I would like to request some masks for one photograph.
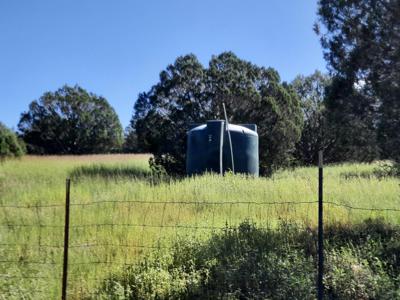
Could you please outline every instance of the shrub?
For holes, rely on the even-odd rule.
[[[235,229],[227,229],[221,233],[214,234],[208,241],[202,242],[193,238],[179,239],[167,253],[160,250],[144,257],[139,263],[128,268],[120,274],[116,274],[107,279],[99,291],[99,297],[106,299],[316,299],[316,267],[317,263],[316,248],[317,232],[312,229],[302,229],[295,225],[282,223],[277,229],[260,229],[247,221]],[[398,260],[393,260],[393,256],[398,256],[399,248],[394,242],[398,237],[400,229],[386,224],[379,220],[375,221],[369,220],[352,228],[348,226],[335,226],[327,229],[326,250],[326,264],[324,280],[328,299],[396,299],[400,297],[399,279]],[[334,232],[340,237],[335,239]]]
[[[345,299],[395,299],[396,287],[393,281],[386,272],[384,263],[376,257],[371,260],[366,258],[362,258],[362,254],[350,248],[343,248],[338,250],[334,249],[330,250],[327,255],[324,281],[326,288],[325,292],[328,298]]]
[[[13,158],[22,156],[25,152],[25,148],[23,142],[19,141],[15,133],[8,129],[4,124],[0,123],[0,161],[2,161],[6,159],[7,158]]]

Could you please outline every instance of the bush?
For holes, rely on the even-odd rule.
[[[236,229],[226,229],[223,233],[215,234],[206,243],[190,238],[176,242],[170,251],[166,253],[160,251],[150,254],[143,258],[139,264],[130,267],[120,274],[116,274],[107,279],[99,291],[98,297],[106,299],[316,299],[316,267],[317,263],[316,248],[317,232],[310,229],[303,230],[297,226],[289,224],[282,224],[275,230],[257,228],[249,222],[245,222]],[[400,297],[398,256],[400,252],[399,243],[395,243],[400,233],[400,228],[387,225],[378,220],[365,222],[354,227],[338,226],[327,228],[325,278],[325,293],[328,299],[396,299]],[[340,238],[334,238],[334,231]]]
[[[400,296],[399,289],[396,293],[396,287],[395,283],[386,272],[383,262],[377,258],[370,260],[366,258],[362,258],[362,254],[358,253],[357,249],[343,248],[338,250],[334,249],[328,252],[326,263],[324,283],[326,287],[325,293],[329,298],[340,299],[394,299]]]
[[[7,158],[13,158],[22,156],[25,152],[25,148],[23,142],[19,141],[15,133],[8,129],[4,124],[0,123],[0,161],[2,161],[6,159]]]

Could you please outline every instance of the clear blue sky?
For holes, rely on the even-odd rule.
[[[138,93],[148,90],[158,79],[159,72],[181,55],[193,52],[205,66],[211,56],[230,49],[241,58],[263,66],[271,66],[278,70],[283,80],[290,81],[298,74],[308,75],[317,69],[326,70],[318,38],[311,29],[316,18],[316,0],[299,1],[293,0],[204,0],[198,1],[176,0],[109,1],[91,0],[36,0],[11,0],[0,2],[0,120],[10,127],[16,128],[21,112],[25,111],[32,100],[37,99],[46,91],[53,91],[65,84],[79,84],[87,90],[106,97],[119,115],[123,127],[128,125]]]

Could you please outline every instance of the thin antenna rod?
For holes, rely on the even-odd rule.
[[[229,124],[226,111],[225,104],[223,101],[223,106],[225,118],[226,124],[226,129],[228,132],[228,137],[230,149],[231,158],[232,170],[233,174],[235,173],[234,162],[233,151],[231,137],[229,129]]]

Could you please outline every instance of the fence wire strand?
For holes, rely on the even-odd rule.
[[[69,268],[71,285],[70,289],[75,289],[74,284],[84,281],[102,283],[106,276],[110,277],[115,271],[138,262],[139,257],[147,251],[155,251],[169,249],[173,246],[168,240],[176,240],[184,236],[190,237],[202,234],[211,234],[237,226],[244,220],[255,222],[259,228],[270,228],[275,221],[282,220],[288,222],[292,219],[302,220],[308,226],[316,221],[318,201],[273,201],[267,202],[255,201],[151,201],[125,200],[121,201],[98,200],[94,201],[71,202],[71,206],[70,242],[69,248],[70,254]],[[47,283],[52,281],[56,286],[61,278],[62,268],[64,215],[64,204],[37,204],[31,205],[0,204],[3,217],[0,226],[0,277],[7,280],[28,281],[27,286],[33,281],[44,281],[38,284],[38,290],[30,289],[32,293],[45,293]],[[380,208],[376,207],[364,207],[331,201],[323,201],[327,207],[345,210],[341,214],[346,214],[349,222],[354,212],[385,213],[387,218],[389,213],[399,213],[400,209],[393,207]],[[27,210],[30,217],[24,217]],[[88,294],[97,294],[86,290]],[[329,218],[336,218],[334,213]],[[49,276],[42,276],[48,272]],[[49,268],[44,271],[42,267]]]

